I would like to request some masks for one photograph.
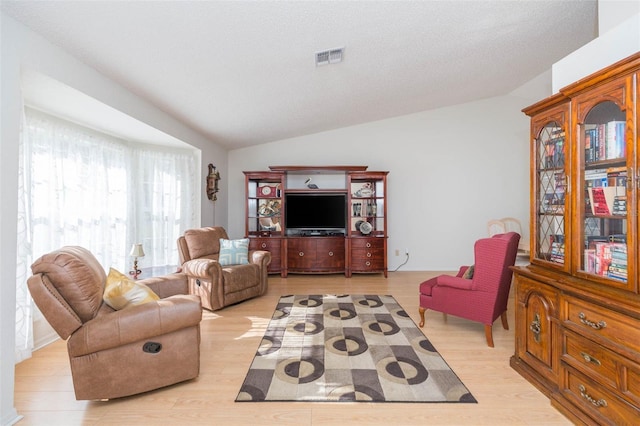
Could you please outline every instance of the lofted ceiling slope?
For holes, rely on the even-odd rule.
[[[3,11],[101,73],[222,146],[233,149],[506,94],[550,68],[553,63],[597,37],[597,1],[587,1],[283,1],[1,1]],[[315,67],[314,52],[344,46],[343,63]]]

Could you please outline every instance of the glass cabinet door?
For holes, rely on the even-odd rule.
[[[629,280],[629,271],[635,270],[627,241],[634,241],[633,220],[635,216],[629,207],[634,193],[631,185],[633,169],[633,147],[634,143],[631,127],[626,124],[633,122],[631,102],[632,77],[615,80],[583,98],[578,96],[575,102],[577,117],[577,143],[576,147],[579,169],[576,175],[576,191],[577,206],[575,227],[579,234],[579,250],[575,259],[576,273],[613,287],[631,290],[635,280]]]
[[[247,204],[246,211],[246,230],[247,236],[275,236],[282,235],[283,229],[282,212],[282,179],[280,175],[263,173],[257,173],[245,172],[246,178],[246,191]]]
[[[365,175],[351,176],[350,179],[348,214],[349,218],[349,235],[356,236],[382,236],[386,235],[386,208],[385,204],[386,178],[386,174],[372,172]]]
[[[569,136],[567,130],[569,111],[569,105],[566,101],[560,105],[545,111],[532,119],[532,157],[534,164],[532,168],[532,182],[534,186],[534,199],[531,204],[531,212],[535,228],[532,236],[533,244],[532,262],[564,270],[568,270],[570,263],[569,253],[566,248],[570,241],[567,217],[569,217],[570,202],[569,197],[567,171],[570,165]]]

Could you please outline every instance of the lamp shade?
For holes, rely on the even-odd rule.
[[[143,249],[142,244],[134,244],[132,247],[130,254],[130,256],[135,257],[144,257],[145,254]]]

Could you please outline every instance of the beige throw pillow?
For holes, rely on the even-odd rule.
[[[135,282],[125,275],[111,267],[107,279],[103,299],[109,306],[116,310],[120,310],[128,307],[143,304],[160,299],[150,288],[143,284]]]

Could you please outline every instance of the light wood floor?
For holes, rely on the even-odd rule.
[[[197,379],[137,396],[103,402],[75,400],[65,344],[59,341],[36,352],[33,357],[16,366],[15,403],[18,412],[25,417],[18,425],[183,425],[187,424],[212,425],[513,425],[565,425],[572,424],[550,405],[549,400],[509,367],[509,359],[514,349],[514,335],[513,298],[510,303],[509,316],[510,331],[503,330],[499,319],[494,325],[495,348],[487,348],[483,325],[449,316],[446,323],[439,312],[427,312],[424,332],[475,397],[479,404],[413,403],[240,403],[234,402],[280,294],[392,294],[417,323],[418,319],[418,284],[436,273],[422,272],[394,272],[386,279],[380,275],[359,275],[349,279],[339,275],[317,276],[290,275],[286,280],[272,275],[267,295],[213,313],[205,311],[201,328],[201,372]]]

